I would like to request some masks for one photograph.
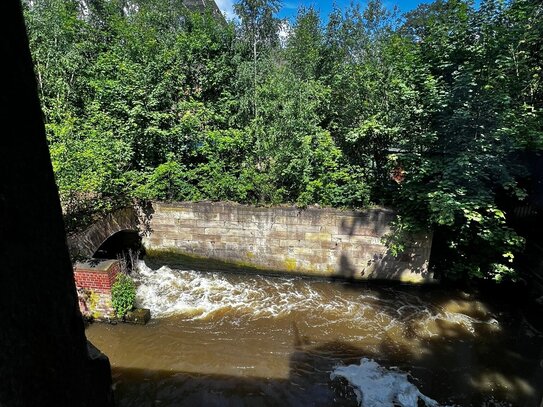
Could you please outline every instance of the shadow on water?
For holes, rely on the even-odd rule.
[[[473,333],[455,329],[448,323],[437,319],[435,326],[437,333],[432,338],[421,338],[413,324],[406,329],[406,336],[419,345],[409,346],[394,343],[386,337],[381,343],[379,355],[374,355],[382,358],[380,362],[386,366],[392,365],[409,372],[417,379],[416,384],[422,392],[444,403],[465,406],[482,406],[494,399],[507,402],[520,407],[538,406],[542,396],[541,390],[542,380],[541,370],[537,358],[537,344],[517,342],[515,338],[504,337],[494,329],[484,326],[476,326]],[[535,351],[532,358],[526,355],[526,346]]]
[[[222,375],[199,374],[183,372],[155,371],[136,369],[114,368],[113,373],[113,379],[116,383],[115,390],[115,395],[118,406],[124,407],[187,406],[195,407],[200,406],[213,407],[236,406],[311,406],[326,407],[331,405],[349,407],[357,406],[356,400],[354,396],[343,397],[331,390],[332,384],[325,384],[304,380],[301,384],[299,378],[279,379],[241,377]]]
[[[510,324],[497,329],[494,325],[474,324],[474,331],[470,332],[446,321],[436,320],[432,337],[420,333],[416,318],[408,322],[403,334],[407,341],[399,343],[398,339],[384,333],[377,348],[335,340],[317,343],[301,332],[296,322],[292,322],[293,349],[289,361],[289,374],[287,378],[265,378],[140,369],[113,367],[116,398],[120,406],[353,406],[357,405],[354,393],[344,380],[330,380],[330,372],[338,365],[359,364],[362,357],[373,359],[386,368],[394,367],[410,374],[410,381],[416,385],[422,393],[438,401],[441,405],[472,406],[503,406],[538,407],[542,396],[543,373],[539,361],[541,357],[541,339],[511,335],[517,329],[523,329],[521,320],[512,318]],[[473,310],[473,318],[477,317],[477,310]]]
[[[402,314],[398,308],[383,307],[379,310],[402,323],[404,342],[385,331],[377,352],[367,348],[361,348],[363,355],[374,359],[384,366],[394,366],[405,372],[410,372],[419,390],[442,403],[464,406],[498,406],[543,407],[543,308],[506,286],[479,289],[469,292],[436,286],[383,285],[379,291],[380,297],[392,299],[403,295],[416,297],[422,303],[435,305],[425,308],[427,314],[406,312]],[[453,315],[466,315],[473,323],[469,329],[442,316],[443,312]],[[351,283],[342,285],[348,290],[360,290],[364,283]],[[429,336],[422,319],[432,319]],[[489,320],[489,316],[495,316],[497,320]]]
[[[113,367],[113,375],[116,397],[119,406],[207,406],[298,406],[302,407],[309,406],[324,407],[333,405],[347,407],[357,407],[356,397],[345,381],[330,381],[330,371],[339,364],[355,363],[359,361],[360,350],[342,342],[331,342],[323,346],[311,347],[308,338],[300,336],[295,322],[292,328],[295,336],[295,349],[289,361],[289,378],[276,378],[246,377],[216,374],[206,374]]]
[[[323,346],[306,350],[301,347],[294,352],[290,360],[290,376],[284,379],[205,374],[113,367],[116,400],[119,406],[275,406],[314,406],[318,407],[335,406],[353,407],[358,405],[352,389],[343,381],[330,381],[330,373],[337,364],[355,363],[359,362],[360,349],[338,341],[329,343]]]
[[[410,374],[410,380],[422,393],[444,405],[484,407],[497,406],[539,407],[543,396],[543,325],[541,308],[536,309],[532,303],[513,301],[513,297],[522,297],[522,292],[516,295],[506,286],[499,292],[470,292],[436,286],[407,286],[387,283],[349,282],[335,282],[329,294],[352,298],[348,293],[356,293],[355,298],[375,299],[378,316],[368,320],[368,324],[379,324],[381,320],[393,320],[399,322],[394,329],[375,329],[378,337],[368,343],[348,336],[349,330],[342,336],[335,332],[328,338],[311,332],[311,315],[292,313],[290,325],[282,326],[285,338],[291,338],[288,357],[288,373],[278,378],[252,377],[241,375],[215,374],[170,370],[131,368],[113,365],[116,398],[120,406],[352,406],[357,404],[352,390],[343,381],[330,381],[330,373],[338,365],[359,364],[362,357],[373,359],[385,368],[395,367]],[[220,363],[213,360],[211,364],[220,372]],[[165,342],[154,345],[160,354],[160,346],[168,346]],[[272,320],[262,319],[259,324],[272,324]]]

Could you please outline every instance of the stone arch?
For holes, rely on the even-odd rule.
[[[90,258],[97,254],[104,259],[105,254],[96,253],[100,250],[111,252],[112,248],[120,244],[124,241],[133,244],[136,236],[139,236],[138,218],[136,212],[133,208],[129,207],[118,210],[106,215],[81,232],[75,233],[69,236],[67,240],[68,245],[72,259]]]

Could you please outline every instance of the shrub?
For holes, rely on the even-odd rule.
[[[119,318],[123,318],[127,312],[133,309],[136,293],[135,285],[132,279],[125,273],[120,273],[116,276],[116,280],[112,287],[112,304],[116,314]]]
[[[187,170],[183,164],[175,160],[173,156],[170,156],[168,161],[155,168],[151,173],[147,175],[147,179],[144,184],[136,188],[135,193],[136,198],[166,201],[174,201],[197,200],[201,198],[201,195],[197,188],[192,184]]]

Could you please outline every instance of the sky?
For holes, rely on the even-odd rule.
[[[346,9],[350,4],[352,0],[319,1],[311,0],[282,0],[282,8],[277,17],[290,19],[295,17],[298,8],[302,6],[312,6],[319,11],[323,20],[326,20],[332,8],[334,3],[341,9]],[[421,0],[384,0],[384,4],[389,8],[396,6],[403,12],[411,10],[415,8],[420,4],[432,2],[429,0],[425,1]],[[219,8],[226,14],[227,18],[232,18],[234,15],[232,7],[236,0],[215,0]],[[355,3],[358,2],[364,7],[365,2],[354,0]]]

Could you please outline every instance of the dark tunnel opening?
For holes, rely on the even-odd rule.
[[[110,236],[110,237],[103,242],[91,257],[99,259],[109,259],[126,258],[127,256],[136,257],[140,259],[144,256],[145,252],[140,236],[137,231],[131,230],[122,230]]]

